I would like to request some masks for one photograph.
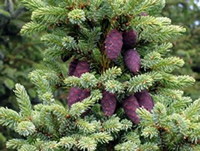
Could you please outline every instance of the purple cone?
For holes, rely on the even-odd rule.
[[[76,64],[76,68],[73,75],[77,77],[81,77],[81,75],[87,72],[90,72],[90,68],[89,64],[85,61],[79,61],[77,65]]]
[[[82,74],[90,71],[90,67],[88,63],[85,61],[79,61],[76,59],[72,60],[72,61],[69,66],[69,76],[72,76],[81,77]]]
[[[143,16],[148,16],[148,14],[143,12],[143,13],[140,14]]]
[[[128,50],[127,50],[124,55],[125,63],[128,69],[132,72],[136,74],[138,73],[140,68],[141,62],[140,56],[136,50],[132,49]]]
[[[101,101],[101,105],[104,113],[106,116],[111,116],[115,111],[117,102],[114,94],[110,93],[106,91],[103,91],[103,97]]]
[[[78,60],[77,59],[73,59],[70,64],[69,67],[69,74],[68,72],[69,76],[73,76],[76,69],[77,63],[78,65]]]
[[[84,89],[84,90],[79,88],[73,87],[72,87],[69,92],[68,99],[68,105],[70,109],[71,107],[74,103],[75,103],[83,101],[84,99],[90,96],[90,91],[88,89]]]
[[[68,105],[70,109],[71,107],[74,103],[75,103],[79,102],[90,96],[90,91],[87,89],[82,89],[74,87],[72,87],[69,92],[68,99]],[[81,77],[82,74],[90,71],[90,67],[88,63],[85,61],[79,61],[76,59],[75,59],[70,63],[69,70],[69,76],[72,76]]]
[[[119,56],[122,48],[123,42],[123,40],[122,33],[118,31],[115,29],[113,29],[107,36],[107,37],[105,41],[105,45],[106,53],[108,58],[113,61],[114,60]]]
[[[124,100],[122,105],[125,112],[125,113],[130,120],[136,124],[138,124],[140,121],[140,119],[136,112],[136,111],[139,107],[139,105],[136,98],[135,99],[134,95],[132,95],[130,96]]]
[[[134,48],[135,45],[137,41],[137,34],[135,30],[131,30],[129,31],[125,31],[123,34],[123,46],[126,50]]]
[[[148,91],[144,90],[140,92],[137,92],[135,95],[135,96],[138,101],[138,102],[140,106],[140,107],[144,107],[146,109],[151,112],[151,110],[152,110],[154,106],[154,102]]]

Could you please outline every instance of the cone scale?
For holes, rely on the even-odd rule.
[[[103,97],[101,101],[101,105],[104,113],[106,116],[110,116],[115,112],[116,106],[116,102],[117,104],[116,100],[115,95],[106,91],[103,91]]]
[[[136,110],[139,108],[139,104],[137,100],[134,95],[132,95],[130,96],[124,100],[122,105],[125,113],[126,115],[133,123],[138,124],[140,121],[140,119],[136,112]]]
[[[140,106],[140,107],[144,107],[146,109],[151,112],[151,110],[152,110],[154,106],[154,102],[148,91],[144,90],[140,92],[137,92],[135,95],[135,96]]]
[[[80,102],[86,98],[90,96],[90,90],[86,89],[81,89],[76,87],[72,87],[69,92],[68,97],[68,105],[70,109],[71,107],[74,103]],[[72,61],[69,66],[69,76],[72,76],[81,77],[81,75],[85,73],[90,71],[90,67],[88,63],[85,61],[79,61],[76,59],[72,60]]]
[[[124,55],[124,57],[125,63],[128,69],[132,72],[136,74],[138,73],[140,68],[141,62],[140,56],[138,52],[134,49],[129,49],[131,50],[127,50]]]
[[[129,31],[125,31],[123,34],[123,45],[124,49],[128,50],[129,49],[133,49],[137,41],[137,34],[135,30],[131,30]]]
[[[109,34],[107,36],[105,42],[105,46],[106,52],[108,59],[112,60],[113,61],[120,55],[123,43],[123,40],[122,33],[115,29],[114,29],[112,30],[111,30]]]

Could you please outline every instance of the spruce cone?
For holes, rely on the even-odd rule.
[[[148,14],[143,12],[143,13],[140,14],[143,16],[148,16]]]
[[[140,106],[141,107],[145,107],[143,108],[147,109],[150,113],[151,111],[152,110],[154,106],[154,102],[148,91],[144,90],[140,92],[137,92],[135,95],[135,96],[138,101],[138,102]]]
[[[85,89],[83,90],[82,91],[82,92],[80,96],[79,97],[80,101],[82,101],[86,98],[90,96],[90,90],[89,89]]]
[[[83,89],[85,90],[78,88],[74,87],[73,86],[70,90],[68,97],[68,105],[70,109],[71,107],[74,103],[75,103],[83,101],[84,99],[90,96],[90,91],[87,89]]]
[[[129,31],[125,31],[123,34],[123,46],[126,50],[134,48],[135,45],[137,41],[137,34],[135,30],[131,30]]]
[[[87,89],[82,89],[74,87],[73,86],[70,90],[68,97],[68,105],[70,109],[72,104],[73,106],[73,104],[81,101],[90,96],[90,91]],[[88,63],[84,61],[79,61],[75,59],[70,63],[69,70],[69,76],[72,76],[81,77],[82,74],[90,71],[90,68]]]
[[[122,105],[125,112],[125,113],[130,120],[136,124],[138,124],[140,121],[140,119],[136,112],[136,111],[139,107],[139,105],[136,98],[135,99],[134,95],[132,95],[130,96],[124,100]]]
[[[106,116],[111,116],[115,111],[117,102],[114,94],[110,93],[106,91],[103,91],[103,97],[101,101],[101,105],[104,113]]]
[[[68,72],[69,76],[73,76],[76,69],[77,63],[78,65],[78,60],[77,59],[73,59],[70,64],[69,67],[69,72],[68,70],[69,74]]]
[[[129,70],[134,73],[137,74],[139,72],[141,61],[140,56],[136,50],[132,49],[128,50],[127,50],[124,55],[125,63]]]
[[[72,76],[81,77],[82,74],[90,71],[90,67],[88,63],[85,61],[79,61],[76,59],[75,59],[70,63],[69,70],[69,76]]]
[[[72,87],[69,92],[68,99],[68,105],[70,109],[71,107],[74,103],[75,103],[79,101],[79,96],[82,92],[82,90],[78,88],[74,87]]]
[[[82,77],[80,76],[85,73],[90,71],[90,67],[88,63],[85,61],[79,61],[77,65],[76,64],[76,68],[74,72],[74,76],[78,77]]]
[[[113,61],[114,60],[119,56],[122,48],[123,42],[122,33],[121,33],[115,29],[113,29],[107,36],[106,41],[105,39],[105,43],[106,53],[108,58]]]

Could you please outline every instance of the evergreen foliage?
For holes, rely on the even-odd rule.
[[[163,11],[163,16],[167,16],[171,19],[173,24],[185,25],[183,26],[188,30],[180,38],[175,41],[172,41],[174,47],[172,49],[171,54],[181,57],[185,62],[185,64],[182,70],[176,70],[176,73],[181,74],[187,74],[193,76],[196,80],[196,84],[191,87],[186,88],[185,90],[186,94],[191,96],[191,97],[195,99],[199,97],[200,81],[199,83],[200,71],[199,67],[200,61],[199,62],[200,52],[200,36],[199,38],[200,32],[200,23],[199,25],[200,17],[200,8],[198,4],[200,2],[196,0],[167,0],[166,6]]]
[[[12,139],[7,142],[7,147],[21,151],[34,150],[51,151],[74,150],[103,151],[107,150],[128,151],[140,150],[144,151],[153,150],[182,150],[198,150],[200,138],[199,131],[199,126],[200,100],[193,101],[188,97],[184,97],[183,89],[188,86],[192,85],[195,81],[192,77],[186,76],[175,75],[171,72],[183,66],[183,61],[179,58],[167,56],[168,52],[172,45],[169,40],[173,39],[186,30],[182,27],[171,25],[170,19],[163,17],[157,17],[165,5],[165,0],[98,0],[94,1],[80,0],[69,0],[65,1],[61,0],[22,0],[26,7],[33,11],[32,16],[32,21],[24,26],[20,33],[25,35],[43,31],[47,31],[41,39],[50,47],[46,51],[44,58],[45,63],[49,67],[44,70],[35,70],[28,75],[36,88],[41,103],[35,105],[31,105],[28,95],[23,86],[17,83],[14,90],[20,108],[20,112],[5,108],[0,108],[0,124],[7,126],[23,136],[23,139]],[[125,55],[128,50],[121,43],[122,33],[131,30],[137,31],[137,42],[133,41],[133,47],[140,57],[141,65],[136,73],[127,67],[135,64],[124,63],[134,61],[132,55],[124,60]],[[54,91],[60,87],[64,88],[66,93],[70,93],[72,88],[78,88],[77,93],[81,92],[79,99],[70,106],[61,103],[54,96]],[[105,91],[115,97],[116,103],[105,101]],[[73,62],[72,66],[64,63],[60,63],[63,55],[69,56],[68,62]],[[155,107],[147,105],[141,103],[143,94]],[[90,95],[82,100],[82,95],[85,96],[84,90],[90,91]],[[62,66],[63,64],[69,67],[69,76]],[[113,110],[114,107],[114,114],[107,114],[106,110]],[[113,30],[117,30],[117,34],[112,33]],[[144,17],[143,12],[149,14]],[[72,98],[68,95],[68,101]],[[73,93],[72,97],[77,96]],[[104,103],[100,104],[103,99]]]
[[[41,55],[42,47],[41,43],[36,35],[33,36],[33,38],[23,37],[19,34],[20,30],[24,24],[30,20],[30,13],[25,7],[21,5],[19,1],[9,0],[1,0],[0,3],[0,106],[6,106],[13,109],[18,110],[18,106],[13,92],[12,90],[17,82],[22,83],[27,89],[31,99],[36,101],[37,100],[35,91],[32,84],[27,80],[28,73],[33,70],[34,67],[38,67],[38,62],[42,59]],[[5,148],[5,138],[8,139],[11,137],[16,137],[16,134],[4,127],[0,126],[0,150]],[[23,108],[26,110],[27,108]]]
[[[23,83],[29,91],[29,94],[31,94],[31,98],[36,98],[35,91],[32,86],[27,80],[27,76],[29,72],[34,68],[32,67],[38,67],[38,62],[42,59],[41,55],[41,43],[36,35],[32,37],[34,38],[22,37],[19,33],[21,28],[25,23],[29,21],[30,13],[18,2],[10,0],[0,1],[0,92],[1,106],[9,106],[16,109],[16,103],[12,100],[14,100],[14,94],[11,92],[17,82]]]

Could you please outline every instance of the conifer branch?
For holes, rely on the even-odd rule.
[[[14,90],[15,93],[17,97],[17,101],[19,105],[21,117],[22,116],[24,117],[22,118],[29,119],[31,115],[32,108],[31,104],[30,99],[24,87],[25,86],[19,85],[21,84],[16,84],[16,90]]]

